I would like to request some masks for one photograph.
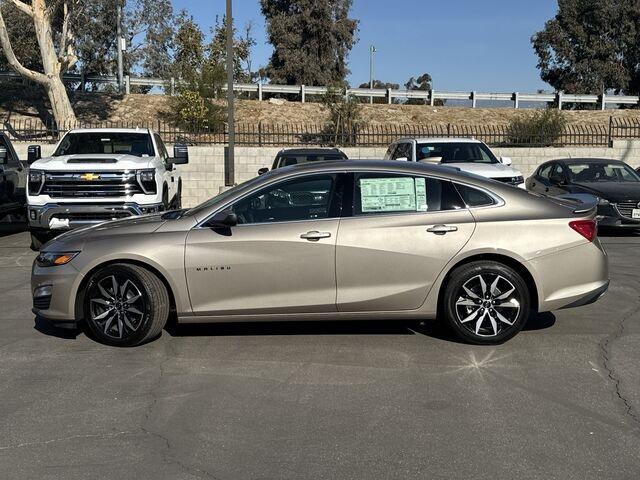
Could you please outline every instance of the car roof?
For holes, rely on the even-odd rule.
[[[459,137],[457,138],[445,137],[407,137],[398,140],[393,143],[396,143],[405,141],[415,141],[418,143],[482,143],[479,139]]]
[[[151,133],[151,130],[147,128],[80,128],[76,129],[72,129],[67,133],[147,133],[147,134]]]
[[[557,162],[561,162],[568,165],[572,164],[583,163],[614,163],[625,164],[625,162],[616,159],[598,158],[567,158],[563,159],[558,159],[551,161],[545,163]]]
[[[279,155],[319,155],[329,153],[336,153],[345,154],[340,149],[336,148],[292,148],[288,149],[284,149],[279,152]]]

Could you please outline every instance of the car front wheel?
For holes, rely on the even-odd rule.
[[[444,306],[447,322],[458,336],[470,343],[482,345],[503,343],[513,337],[523,328],[530,314],[530,295],[526,284],[520,274],[510,267],[500,263],[491,261],[477,261],[457,268],[451,275],[446,287],[444,298]]]
[[[135,346],[159,336],[168,318],[170,305],[168,293],[164,284],[155,274],[140,266],[127,264],[113,264],[100,269],[91,276],[87,284],[84,301],[84,317],[94,338],[102,343],[115,346]]]

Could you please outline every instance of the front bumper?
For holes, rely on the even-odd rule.
[[[113,204],[54,204],[50,203],[42,206],[28,206],[29,225],[30,229],[48,230],[52,229],[65,230],[100,224],[108,221],[157,212],[163,208],[161,203],[142,205],[135,203]]]
[[[41,267],[34,261],[31,278],[31,292],[33,300],[33,313],[54,323],[75,323],[75,313],[76,293],[84,277],[73,265],[73,261],[66,265],[51,267]]]

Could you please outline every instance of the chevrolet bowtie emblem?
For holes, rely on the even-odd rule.
[[[100,179],[100,175],[95,174],[91,173],[86,173],[88,174],[84,174],[79,177],[83,180],[87,181],[91,181]]]

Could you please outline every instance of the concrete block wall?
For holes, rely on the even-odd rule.
[[[515,168],[520,169],[525,177],[530,176],[538,165],[552,159],[594,157],[620,159],[635,167],[640,166],[640,140],[615,141],[612,148],[600,147],[534,148],[494,148],[495,155],[511,157]],[[189,150],[190,154],[190,164],[179,167],[183,180],[183,206],[188,207],[196,205],[219,193],[220,187],[224,185],[224,146],[191,146]],[[236,163],[236,182],[241,183],[256,176],[259,168],[271,166],[274,159],[281,147],[237,147],[235,151]],[[382,159],[387,148],[354,147],[342,149],[350,159]],[[28,143],[15,142],[14,146],[20,158],[26,159]],[[55,145],[43,144],[42,149],[43,156],[51,155]],[[167,146],[172,150],[172,145]]]

